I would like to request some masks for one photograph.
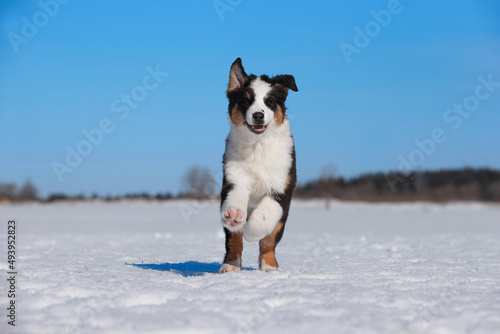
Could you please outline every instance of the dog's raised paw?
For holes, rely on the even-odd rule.
[[[234,228],[239,226],[240,225],[244,222],[244,214],[241,210],[233,208],[234,207],[227,207],[222,214],[222,221],[224,225],[230,228]]]
[[[224,264],[223,264],[219,270],[219,273],[235,272],[239,272],[242,270],[239,267],[235,266],[226,263]]]

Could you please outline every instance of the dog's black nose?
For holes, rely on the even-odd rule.
[[[254,123],[259,125],[264,124],[264,113],[262,112],[255,112],[252,116],[252,118]]]

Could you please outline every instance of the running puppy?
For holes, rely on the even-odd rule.
[[[278,266],[275,257],[275,247],[282,237],[290,206],[291,199],[296,183],[296,163],[294,142],[286,113],[285,103],[289,89],[298,92],[294,77],[290,75],[278,75],[273,77],[249,75],[245,73],[241,59],[237,58],[230,68],[228,88],[226,94],[229,101],[228,109],[231,129],[226,141],[225,153],[223,157],[223,184],[221,194],[221,216],[226,238],[226,252],[223,264],[219,272],[240,271],[242,267],[241,259],[243,247],[243,237],[250,242],[260,242],[259,268],[264,271],[276,270]]]

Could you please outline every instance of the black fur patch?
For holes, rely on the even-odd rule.
[[[279,203],[283,210],[282,218],[279,220],[284,224],[280,231],[276,234],[276,244],[281,240],[284,230],[285,225],[289,212],[291,202],[295,188],[297,180],[296,159],[295,148],[293,148],[291,153],[292,157],[292,162],[289,170],[289,174],[290,180],[283,194],[278,194],[280,193],[273,194],[274,199]]]
[[[223,178],[220,199],[221,197],[220,208],[221,209],[224,202],[227,197],[228,193],[233,189],[233,184],[231,183],[227,180],[225,171],[223,169]],[[226,162],[226,156],[224,152],[222,162],[224,166]],[[229,142],[229,138],[227,138],[226,141],[226,147],[227,147]],[[225,231],[226,229],[228,233],[229,232],[226,228]]]

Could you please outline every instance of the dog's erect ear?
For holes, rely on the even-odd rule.
[[[291,75],[278,75],[276,76],[275,76],[271,79],[274,85],[275,84],[279,84],[284,86],[296,92],[298,91],[298,89],[296,85],[294,77]]]
[[[241,58],[237,58],[233,63],[230,70],[229,81],[227,92],[233,91],[242,88],[246,81],[248,77],[243,68]]]

